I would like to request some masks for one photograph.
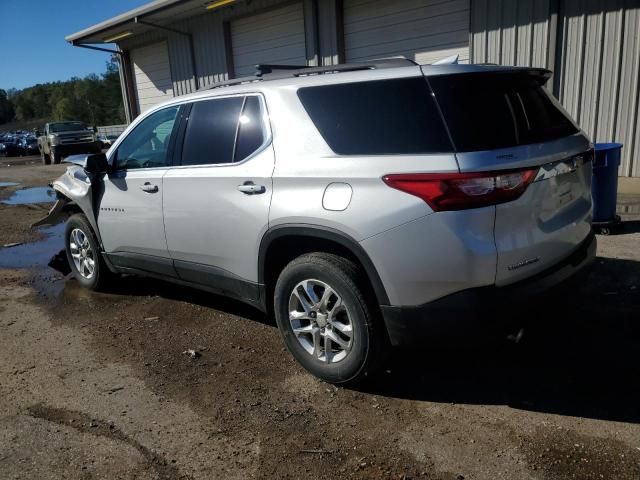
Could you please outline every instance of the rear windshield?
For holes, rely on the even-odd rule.
[[[347,155],[394,154],[419,154],[445,152],[452,152],[453,150],[435,103],[424,78],[409,78],[341,84],[302,88],[298,90],[298,96],[315,125],[327,143],[334,152]]]
[[[480,73],[476,74],[447,75],[430,77],[429,81],[444,115],[457,151],[476,151],[497,149],[548,141],[571,135],[578,131],[561,107],[540,84],[540,77],[519,73],[497,74]]]

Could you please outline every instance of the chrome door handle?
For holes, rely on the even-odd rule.
[[[146,182],[146,183],[140,186],[140,189],[145,192],[150,193],[155,193],[159,190],[157,185],[153,185],[148,182]]]
[[[257,185],[252,182],[248,181],[241,185],[238,185],[237,189],[241,192],[248,194],[260,194],[265,192],[266,190],[265,186],[261,185]]]

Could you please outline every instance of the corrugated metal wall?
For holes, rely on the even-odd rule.
[[[640,176],[640,130],[638,126],[640,55],[640,0],[610,0],[606,2],[594,0],[565,0],[560,4],[559,39],[559,73],[556,83],[557,94],[567,109],[595,141],[618,141],[623,143],[623,161],[619,171],[621,175]]]
[[[554,60],[549,56],[550,35],[550,19],[552,11],[552,0],[472,0],[471,19],[471,55],[473,63],[494,63],[506,65],[518,65],[550,68],[550,63]]]
[[[640,176],[640,129],[637,125],[640,107],[640,0],[520,0],[516,2],[507,0],[472,0],[471,21],[471,58],[474,63],[488,62],[509,65],[539,66],[555,70],[551,85],[554,93],[587,133],[597,142],[618,141],[624,143],[623,160],[619,174],[627,176]]]
[[[230,26],[232,52],[235,75],[239,77],[255,74],[255,65],[260,63],[273,64],[285,64],[306,65],[307,54],[305,32],[305,18],[302,2],[294,2],[289,4],[261,13],[232,20]]]
[[[255,0],[232,7],[207,12],[187,20],[171,24],[172,28],[191,33],[193,37],[196,71],[200,87],[205,87],[214,83],[228,79],[223,23],[230,19],[261,11],[282,4],[291,3],[291,0]],[[193,67],[189,42],[187,36],[158,29],[138,35],[134,38],[122,40],[119,45],[124,50],[131,50],[165,38],[169,46],[169,53],[175,94],[180,95],[195,91],[195,83],[193,79]],[[306,39],[309,65],[315,62],[313,43],[315,39],[312,28],[308,30]],[[304,4],[305,12],[312,2],[308,0],[301,0]],[[319,14],[328,13],[327,8],[321,7]],[[319,4],[328,3],[335,3],[322,0]]]
[[[403,56],[419,63],[431,63],[448,56],[459,55],[460,63],[467,63],[469,56],[469,0],[452,0],[444,2],[440,0],[407,0],[392,2],[385,0],[344,0],[344,30],[345,58],[347,62],[398,56]]]
[[[168,99],[174,96],[171,72],[167,46],[166,42],[161,41],[132,51],[131,60],[133,71],[133,77],[136,88],[136,95],[138,103],[138,108],[141,112],[160,102]]]

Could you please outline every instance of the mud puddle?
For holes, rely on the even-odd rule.
[[[63,236],[65,224],[63,223],[54,226],[38,229],[45,237],[41,240],[30,243],[25,243],[10,247],[0,248],[0,268],[23,268],[46,267],[50,259],[57,253],[64,248]]]
[[[55,194],[54,190],[48,187],[35,187],[31,188],[21,189],[14,192],[8,199],[0,201],[0,203],[11,205],[21,205],[43,203],[51,203],[55,201]]]

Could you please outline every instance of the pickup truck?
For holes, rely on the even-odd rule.
[[[77,121],[65,121],[63,122],[54,122],[45,124],[44,129],[44,134],[38,138],[38,144],[43,164],[60,163],[64,157],[75,154],[92,153],[101,153],[101,144],[97,139],[94,128],[86,126],[83,122]]]

